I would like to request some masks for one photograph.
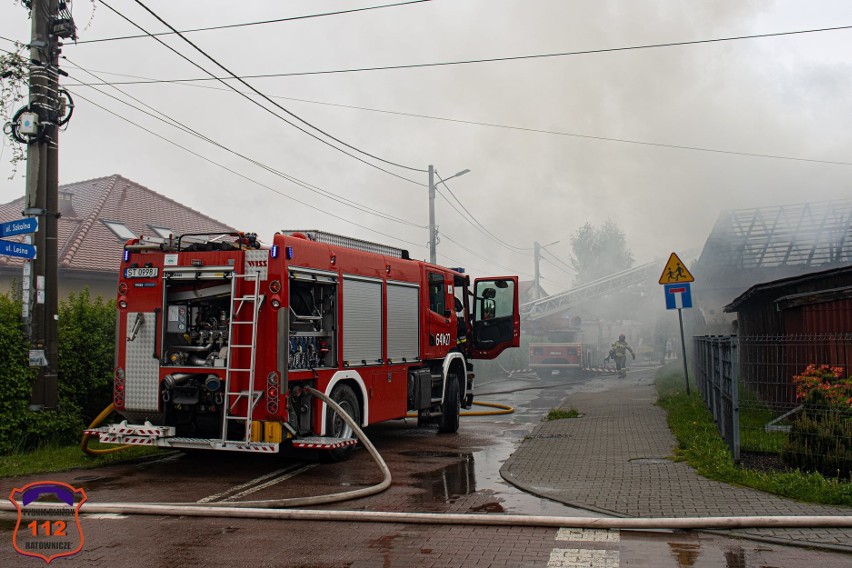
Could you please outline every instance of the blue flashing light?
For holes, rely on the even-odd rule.
[[[123,260],[124,262],[128,262],[130,258],[130,251],[126,249],[124,249],[123,256]]]
[[[272,259],[276,259],[277,258],[279,253],[279,249],[278,245],[273,245],[271,248],[271,252],[270,254]]]
[[[449,269],[462,274],[466,273],[465,272],[465,268],[461,267],[452,267]]]
[[[287,246],[286,249],[286,256],[287,260],[291,260],[293,258],[294,254],[293,247],[291,246]]]

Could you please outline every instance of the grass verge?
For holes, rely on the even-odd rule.
[[[699,393],[692,387],[690,396],[686,395],[683,374],[669,365],[658,372],[656,381],[659,398],[658,404],[667,411],[669,425],[678,443],[674,457],[677,461],[685,461],[701,475],[710,479],[753,488],[806,502],[852,506],[852,483],[826,478],[818,473],[806,473],[798,471],[775,473],[769,473],[740,469],[734,463],[729,449],[719,434],[716,426]]]
[[[567,410],[560,408],[552,408],[544,420],[549,421],[563,419],[576,418],[580,416],[579,412],[573,408]]]
[[[145,447],[141,446],[127,449],[119,452],[97,456],[90,456],[82,452],[79,445],[61,447],[49,446],[25,453],[16,453],[0,457],[0,477],[11,477],[58,472],[76,469],[86,469],[132,461],[143,457],[152,456],[162,451],[157,448]],[[101,446],[94,442],[89,445],[93,449],[109,448],[115,446]]]

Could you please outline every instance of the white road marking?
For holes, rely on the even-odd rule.
[[[245,496],[256,492],[296,476],[297,475],[318,466],[320,464],[309,464],[293,471],[286,473],[267,482],[247,489],[223,499],[222,502],[230,502]]]
[[[249,481],[216,494],[198,500],[197,503],[206,503],[214,501],[232,493],[237,492],[289,471],[296,466],[292,466],[289,468],[285,468],[274,471],[270,473],[253,479]]]
[[[570,549],[561,549],[557,548],[552,550],[547,566],[549,568],[619,568],[619,552],[614,550],[590,550],[574,548]]]
[[[560,528],[556,536],[556,541],[589,542],[614,542],[616,543],[620,541],[620,532],[616,529],[611,530],[589,529],[567,528]]]
[[[90,519],[109,519],[113,520],[120,519],[124,519],[128,516],[114,513],[92,513],[90,514],[83,514],[82,517]]]

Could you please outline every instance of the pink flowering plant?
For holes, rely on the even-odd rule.
[[[796,395],[797,401],[808,406],[827,406],[842,409],[852,409],[852,378],[843,376],[843,369],[839,367],[832,367],[828,365],[817,365],[811,364],[799,375],[793,376],[793,383],[796,389]]]

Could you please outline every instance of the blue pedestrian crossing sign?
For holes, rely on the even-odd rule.
[[[664,286],[666,309],[679,309],[692,308],[692,303],[690,283],[680,283],[678,284],[665,284]]]

